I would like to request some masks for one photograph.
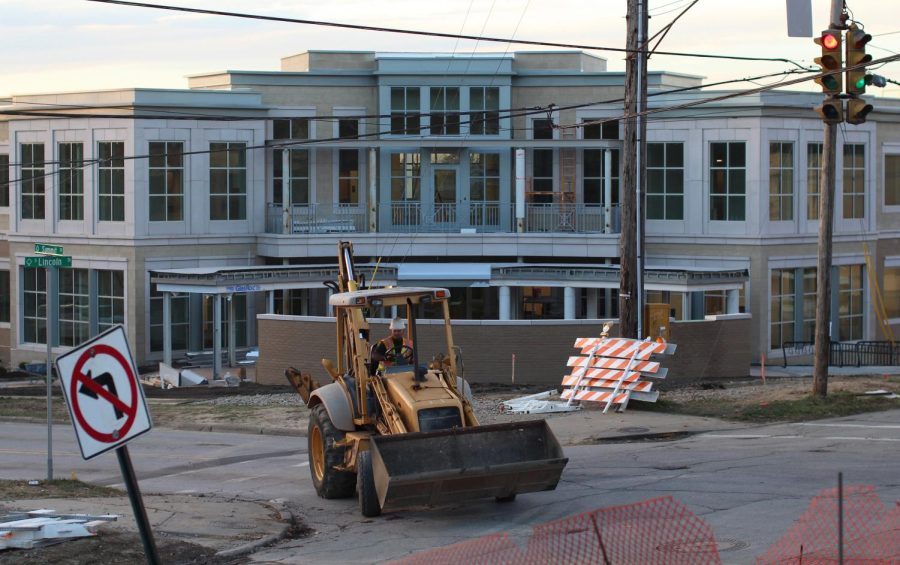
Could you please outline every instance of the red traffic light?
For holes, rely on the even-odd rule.
[[[838,47],[839,41],[837,37],[831,33],[827,32],[822,35],[821,41],[821,45],[827,49],[832,50]]]

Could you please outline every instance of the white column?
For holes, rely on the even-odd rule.
[[[377,152],[375,148],[370,148],[368,154],[368,200],[367,204],[368,216],[369,232],[373,233],[377,231],[377,209],[378,205],[377,196]]]
[[[515,184],[516,196],[516,205],[515,209],[516,223],[516,230],[519,234],[525,231],[525,156],[525,150],[518,147],[515,151],[515,170],[516,180]]]
[[[170,366],[172,365],[172,339],[171,316],[171,292],[163,292],[163,347],[164,363]]]
[[[511,307],[510,286],[500,286],[498,289],[499,315],[499,320],[510,320]]]
[[[605,148],[604,153],[604,233],[613,233],[612,210],[611,204],[612,192],[612,150]]]
[[[328,316],[334,316],[333,308],[330,303],[330,299],[333,294],[333,290],[329,287],[327,291],[326,314]]]
[[[220,378],[222,368],[221,345],[221,295],[215,293],[213,303],[213,379]]]
[[[739,313],[739,289],[731,289],[726,291],[726,314],[735,314]]]
[[[283,218],[283,234],[292,234],[292,218],[290,206],[290,151],[286,148],[282,148],[282,196]]]
[[[607,288],[603,290],[604,294],[604,309],[603,318],[611,318],[613,310],[612,307],[612,289]]]
[[[390,315],[392,320],[398,317],[398,307],[396,306],[391,306],[390,311]]]
[[[564,319],[570,320],[575,319],[576,306],[575,301],[575,287],[564,287]]]
[[[599,301],[599,289],[595,288],[586,288],[587,296],[586,295],[587,301],[586,305],[587,311],[585,317],[589,319],[599,319],[598,311]]]
[[[266,313],[270,314],[274,314],[275,308],[275,291],[271,290],[266,292]]]
[[[235,317],[235,303],[234,294],[227,296],[228,308],[228,359],[229,367],[236,367],[236,356]]]

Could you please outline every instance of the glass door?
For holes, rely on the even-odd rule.
[[[434,205],[434,220],[436,224],[457,224],[458,193],[457,180],[457,168],[455,167],[433,167]]]

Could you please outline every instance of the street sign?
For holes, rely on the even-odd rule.
[[[151,423],[144,396],[122,326],[117,326],[61,356],[56,361],[57,371],[82,454],[85,460],[120,446],[151,429]]]
[[[72,256],[30,256],[25,258],[24,264],[25,268],[45,268],[49,267],[66,268],[72,268]]]
[[[38,243],[34,244],[34,253],[45,255],[50,255],[59,256],[63,255],[64,251],[62,246],[53,245]]]

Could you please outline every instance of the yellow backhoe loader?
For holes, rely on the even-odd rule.
[[[458,374],[458,351],[454,346],[449,316],[448,289],[411,287],[365,288],[363,279],[355,274],[351,242],[339,242],[339,277],[329,301],[336,314],[337,361],[321,360],[333,382],[320,387],[310,376],[289,368],[285,374],[310,408],[308,443],[312,480],[319,496],[326,498],[358,497],[361,513],[369,518],[394,509],[437,505],[477,498],[495,498],[498,502],[511,501],[520,493],[555,489],[567,461],[557,440],[543,420],[480,426],[472,408],[470,388]],[[407,336],[404,355],[388,360],[378,352],[378,338],[370,335],[367,313],[389,311],[393,306],[406,313]],[[415,315],[424,308],[443,310],[444,351],[434,352],[430,363],[421,366]]]

